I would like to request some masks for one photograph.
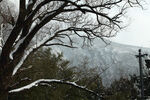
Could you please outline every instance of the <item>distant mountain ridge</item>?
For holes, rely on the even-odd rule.
[[[96,39],[93,43],[93,45],[89,47],[85,46],[84,48],[80,47],[76,49],[67,48],[63,47],[54,47],[54,50],[63,52],[65,58],[71,61],[72,63],[72,65],[77,65],[81,63],[85,58],[88,59],[90,68],[91,67],[96,67],[96,66],[100,67],[104,69],[108,68],[102,75],[104,85],[109,85],[111,81],[113,81],[114,79],[118,79],[122,76],[123,77],[127,77],[131,74],[138,74],[139,72],[139,70],[138,59],[134,56],[138,54],[138,50],[141,49],[141,47],[132,46],[128,45],[121,44],[119,43],[111,42],[111,44],[106,46],[106,45],[102,40],[98,39]],[[149,52],[150,54],[150,49],[148,48],[142,48],[142,49],[144,53],[147,52],[147,53]],[[110,81],[108,81],[109,79]]]

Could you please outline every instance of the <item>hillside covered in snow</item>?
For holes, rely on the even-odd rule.
[[[101,75],[103,79],[103,81],[105,85],[109,85],[112,80],[117,79],[118,79],[121,77],[128,77],[129,75],[138,74],[139,72],[139,70],[138,59],[134,56],[138,54],[138,50],[141,49],[142,49],[143,53],[150,53],[150,49],[148,48],[144,48],[133,46],[116,43],[112,42],[108,45],[107,45],[101,40],[95,40],[92,46],[79,47],[75,49],[68,48],[64,47],[58,47],[58,46],[53,48],[54,50],[59,52],[63,52],[64,56],[66,59],[71,61],[72,63],[72,65],[76,66],[85,60],[88,60],[89,66],[90,67],[98,67],[102,70],[104,70],[104,71]],[[109,79],[110,81],[108,81]]]

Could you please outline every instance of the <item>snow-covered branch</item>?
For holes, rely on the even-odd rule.
[[[22,79],[10,86],[10,90],[20,84],[24,82],[31,81],[31,79],[27,77],[26,77]]]
[[[36,81],[31,83],[30,84],[20,88],[11,90],[10,89],[9,93],[13,93],[22,91],[30,89],[33,87],[39,86],[41,84],[50,84],[54,83],[59,84],[69,85],[77,88],[90,93],[94,95],[100,97],[98,98],[102,98],[102,96],[98,94],[93,91],[88,89],[83,86],[78,85],[74,82],[65,81],[53,79],[40,79]]]
[[[67,29],[60,30],[56,32],[53,36],[49,37],[47,35],[47,37],[43,39],[44,40],[35,45],[30,48],[29,50],[25,51],[25,52],[20,61],[15,67],[13,71],[13,74],[11,75],[15,75],[20,67],[21,67],[24,62],[28,57],[30,54],[36,51],[43,46],[48,46],[45,44],[52,40],[56,37],[58,36],[58,34],[63,32],[68,31],[68,27]],[[62,44],[62,46],[67,46],[69,45]],[[61,45],[59,44],[57,43],[57,45]],[[50,45],[55,45],[53,44],[52,44]]]

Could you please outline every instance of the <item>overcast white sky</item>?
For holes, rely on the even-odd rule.
[[[113,41],[125,44],[134,45],[144,47],[150,47],[150,0],[146,0],[147,4],[145,7],[145,9],[143,10],[140,8],[133,9],[128,11],[128,15],[131,19],[130,25],[124,30],[118,33],[118,35],[112,39]]]
[[[146,0],[147,4],[147,6],[145,6],[145,10],[140,9],[142,8],[131,9],[128,11],[128,15],[127,15],[131,20],[130,24],[127,28],[120,32],[119,32],[117,36],[111,39],[112,41],[119,42],[119,43],[133,45],[143,47],[150,47],[150,0]],[[18,4],[17,0],[12,0],[16,5]]]

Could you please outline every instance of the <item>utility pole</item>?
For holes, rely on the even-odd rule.
[[[139,49],[139,55],[136,55],[137,58],[139,58],[139,62],[140,76],[140,80],[141,94],[141,100],[144,100],[144,89],[143,76],[143,72],[142,61],[142,57],[147,56],[147,54],[143,54],[141,53],[141,49]]]

